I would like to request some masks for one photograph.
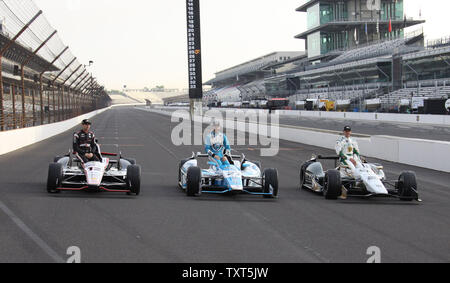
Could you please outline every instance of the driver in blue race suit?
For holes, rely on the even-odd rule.
[[[220,167],[225,166],[229,166],[230,162],[227,156],[231,156],[231,149],[229,141],[227,137],[221,130],[221,123],[215,120],[212,125],[215,129],[205,138],[205,150],[207,154],[211,157],[216,160]]]

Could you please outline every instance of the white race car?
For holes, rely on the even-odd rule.
[[[103,153],[100,154],[101,162],[94,161],[85,163],[72,153],[62,157],[55,157],[54,163],[50,164],[49,168],[47,186],[47,191],[52,194],[64,191],[83,191],[127,193],[129,195],[139,195],[141,184],[141,167],[137,165],[135,160],[122,158],[119,154]],[[120,157],[116,160],[111,160],[108,158],[104,158],[104,156],[115,157]]]
[[[300,172],[300,189],[308,189],[323,194],[326,199],[338,199],[345,191],[349,196],[356,197],[392,197],[397,198],[403,201],[420,201],[417,186],[416,173],[408,171],[403,172],[396,181],[388,181],[381,165],[358,160],[356,166],[351,162],[346,166],[338,164],[340,157],[327,157],[319,156],[313,158],[302,165]],[[335,169],[324,171],[323,166],[318,160],[335,160],[336,164]]]
[[[178,184],[181,189],[185,190],[188,196],[196,196],[202,194],[238,194],[242,193],[246,194],[262,196],[266,198],[274,198],[278,196],[278,173],[276,169],[267,169],[262,173],[260,162],[253,162],[246,160],[245,156],[228,156],[231,161],[231,165],[227,166],[220,166],[215,159],[206,154],[197,153],[197,155],[193,154],[191,158],[181,161],[179,167],[179,173]],[[201,169],[198,164],[198,158],[204,158],[209,160],[209,169]],[[240,161],[234,160],[240,158]]]

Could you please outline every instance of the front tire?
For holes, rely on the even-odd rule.
[[[278,175],[278,171],[275,169],[266,169],[264,172],[263,194],[271,194],[269,195],[264,195],[264,198],[276,198],[278,195],[279,186]]]
[[[136,159],[123,159],[127,161],[132,165],[137,165],[137,163]]]
[[[59,192],[61,191],[57,189],[61,187],[61,186],[63,178],[63,168],[62,164],[57,163],[53,163],[49,165],[48,177],[47,184],[47,192],[51,194],[61,193]]]
[[[200,194],[201,190],[201,169],[198,167],[190,167],[187,172],[187,188],[186,192],[188,197],[194,197]]]
[[[417,187],[417,181],[416,174],[413,172],[408,171],[402,173],[399,178],[399,181],[397,185],[398,189],[398,194],[401,201],[413,201],[414,199],[418,199]]]
[[[131,165],[127,167],[127,182],[129,187],[130,193],[135,195],[137,196],[140,194],[141,190],[141,167],[137,165]]]
[[[182,173],[181,174],[182,167],[191,159],[184,159],[186,160],[182,160],[179,164],[178,171],[178,187],[181,189],[183,189],[182,184],[181,185],[182,177],[181,179]]]
[[[341,175],[339,171],[335,170],[330,170],[325,173],[324,189],[323,194],[324,192],[324,197],[329,200],[337,200],[340,195],[341,197],[342,193],[342,184]]]

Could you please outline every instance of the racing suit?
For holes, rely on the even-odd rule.
[[[221,160],[216,160],[220,166],[226,165],[230,165],[230,161],[223,162],[222,159],[226,156],[230,156],[231,154],[230,153],[231,149],[229,141],[226,135],[222,133],[218,133],[214,131],[211,134],[206,137],[205,142],[205,150],[208,155],[213,158],[219,157],[220,159]]]
[[[73,150],[84,163],[94,161],[100,161],[100,155],[98,150],[98,146],[95,140],[95,134],[92,132],[88,132],[80,131],[74,134],[73,145]],[[93,153],[93,159],[88,159],[85,155],[89,153]]]
[[[358,143],[353,139],[351,138],[347,138],[344,136],[342,136],[337,139],[335,150],[336,148],[336,152],[340,158],[340,163],[345,166],[349,166],[349,165],[348,161],[353,158],[354,160],[359,161],[360,159],[360,155]]]

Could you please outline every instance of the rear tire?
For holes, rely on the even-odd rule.
[[[399,181],[397,185],[398,189],[398,193],[400,200],[405,201],[413,201],[414,199],[418,199],[417,188],[417,181],[416,174],[413,172],[408,171],[402,173],[399,178]]]
[[[324,197],[329,200],[337,200],[340,195],[341,197],[342,193],[342,182],[340,172],[336,170],[330,170],[325,173],[324,187]]]
[[[141,167],[137,165],[131,165],[127,167],[127,181],[129,188],[131,194],[133,194],[137,196],[140,194],[141,188]]]
[[[265,169],[264,174],[263,193],[268,194],[272,193],[270,194],[272,195],[264,195],[264,198],[276,198],[278,195],[279,186],[278,177],[278,171],[275,169]]]
[[[61,186],[63,178],[63,168],[62,164],[57,163],[53,163],[49,165],[48,177],[47,184],[47,192],[51,194],[61,193],[59,192],[61,191],[57,189],[61,187]]]
[[[190,167],[187,172],[187,188],[186,192],[188,197],[194,197],[200,194],[201,192],[201,180],[202,182],[201,175],[201,169],[198,167]]]

